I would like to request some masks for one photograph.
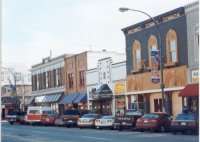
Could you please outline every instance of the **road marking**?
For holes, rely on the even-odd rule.
[[[102,138],[90,136],[80,136],[83,138],[93,139],[97,140],[101,140],[110,141],[111,139],[106,138]]]

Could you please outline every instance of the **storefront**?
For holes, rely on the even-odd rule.
[[[101,87],[96,90],[97,91],[92,92],[92,111],[99,114],[107,115],[111,115],[112,113],[112,105],[113,95],[112,91],[108,85],[106,84],[104,84],[100,86]]]
[[[59,104],[59,111],[62,115],[64,111],[68,109],[78,109],[79,111],[83,111],[87,110],[87,94],[84,92],[80,92],[78,93],[73,93],[65,95],[64,96],[60,101]]]
[[[182,105],[184,109],[185,108],[189,109],[190,112],[194,112],[197,113],[199,109],[199,84],[188,84],[180,93],[179,95],[182,97],[183,101]]]
[[[62,97],[63,95],[63,93],[55,93],[57,94],[52,94],[46,95],[36,96],[34,99],[34,105],[39,106],[50,106],[52,109],[53,110],[57,112],[59,111],[58,107],[58,103]]]
[[[115,103],[114,101],[115,105],[114,103],[115,107],[115,115],[124,115],[126,110],[126,102],[125,91],[126,93],[125,85],[125,81],[119,81],[115,83],[114,90],[114,97]]]

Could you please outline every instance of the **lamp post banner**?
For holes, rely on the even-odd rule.
[[[152,83],[160,83],[160,74],[159,70],[160,62],[160,51],[158,50],[152,50],[151,53],[151,79]]]

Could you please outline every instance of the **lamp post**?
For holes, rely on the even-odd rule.
[[[161,75],[160,80],[160,85],[162,96],[162,107],[164,113],[166,111],[165,106],[164,90],[164,86],[163,75],[163,53],[162,44],[161,37],[161,33],[159,29],[158,23],[157,22],[152,16],[145,12],[140,10],[125,8],[127,7],[123,7],[119,8],[120,13],[121,12],[132,11],[141,13],[147,16],[152,20],[155,25],[156,29],[158,33],[158,44],[160,48],[160,77]]]

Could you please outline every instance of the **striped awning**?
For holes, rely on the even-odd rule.
[[[59,93],[57,94],[46,95],[40,96],[36,96],[35,99],[35,103],[51,103],[58,102],[60,99],[62,95],[63,94]]]

